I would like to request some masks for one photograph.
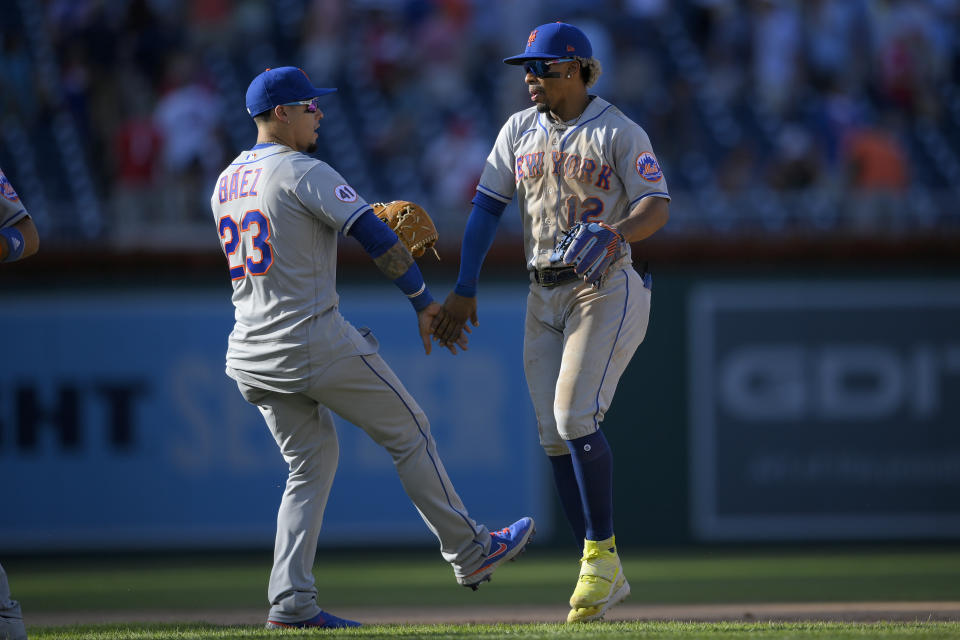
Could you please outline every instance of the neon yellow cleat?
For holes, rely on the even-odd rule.
[[[607,610],[626,599],[630,594],[630,586],[622,572],[615,584],[613,592],[607,601],[601,605],[589,607],[576,608],[572,608],[568,614],[567,619],[568,623],[586,622],[598,620],[603,618]]]
[[[581,567],[577,585],[569,602],[572,610],[567,621],[574,621],[598,619],[612,606],[626,598],[630,593],[629,585],[625,578],[615,545],[615,536],[603,541],[585,540],[583,557],[581,559]],[[580,614],[579,610],[587,610]]]

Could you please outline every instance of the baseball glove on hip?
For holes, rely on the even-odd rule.
[[[600,223],[578,223],[572,226],[558,242],[555,250],[549,261],[555,264],[560,263],[574,267],[575,272],[595,287],[600,287],[608,268],[626,253],[626,241],[619,231],[602,222]]]
[[[434,246],[438,238],[438,233],[434,223],[428,214],[421,206],[409,201],[398,200],[385,203],[375,203],[371,205],[375,214],[389,226],[395,233],[414,258],[418,258],[424,254],[426,250],[430,248],[439,261],[439,255]]]

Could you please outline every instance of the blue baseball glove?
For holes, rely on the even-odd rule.
[[[614,228],[604,223],[578,223],[572,226],[560,240],[550,259],[550,263],[561,263],[573,266],[577,274],[583,277],[586,282],[598,288],[609,266],[625,253],[626,239]]]

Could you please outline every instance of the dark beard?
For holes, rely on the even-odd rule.
[[[550,106],[544,103],[537,103],[536,108],[539,113],[548,113],[550,110]]]
[[[313,154],[317,149],[317,144],[314,142],[309,144],[305,151],[305,153],[309,154]]]

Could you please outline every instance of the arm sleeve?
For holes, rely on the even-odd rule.
[[[395,233],[368,208],[357,217],[350,227],[348,235],[354,237],[361,245],[369,256],[374,259],[382,255],[399,241]],[[418,312],[427,307],[434,299],[427,288],[418,266],[414,261],[404,274],[393,280],[394,284],[407,296],[414,308]]]
[[[349,229],[348,235],[354,237],[362,246],[371,258],[377,258],[393,246],[398,240],[398,236],[378,217],[373,213],[372,209],[368,208],[358,216]]]
[[[458,295],[475,298],[480,270],[484,259],[492,244],[500,218],[507,204],[494,199],[478,191],[472,202],[474,206],[468,219],[462,244],[460,267],[457,283],[454,290]]]

